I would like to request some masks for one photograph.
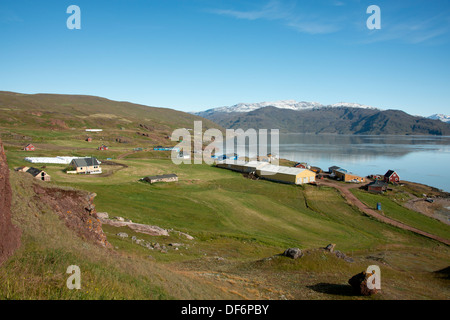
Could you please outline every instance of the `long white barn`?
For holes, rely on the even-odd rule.
[[[255,172],[260,177],[266,179],[284,183],[297,184],[297,185],[315,182],[315,173],[307,169],[296,168],[290,167],[273,165],[266,162],[254,161],[249,162],[241,161],[236,161],[227,159],[216,163],[217,167],[245,173]]]
[[[70,164],[73,159],[81,159],[86,157],[73,157],[63,156],[59,156],[57,157],[26,157],[25,160],[26,161],[33,163],[53,164]]]

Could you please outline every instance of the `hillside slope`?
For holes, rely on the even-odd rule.
[[[167,138],[176,128],[193,128],[194,121],[199,120],[203,121],[203,128],[221,128],[214,123],[194,115],[170,109],[151,107],[125,102],[120,102],[92,96],[74,95],[39,94],[32,95],[0,91],[0,130],[18,139],[28,138],[30,140],[40,139],[49,135],[48,131],[61,133],[52,136],[62,136],[63,140],[69,136],[82,139],[88,135],[84,129],[91,128],[99,128],[105,130],[98,135],[105,141],[116,141],[116,139],[127,142],[151,143],[156,144],[167,142]],[[43,130],[47,131],[44,135]]]
[[[0,138],[0,265],[8,258],[20,244],[20,230],[11,223],[11,205],[12,193],[9,178],[9,170],[4,151],[3,144]]]
[[[270,106],[247,112],[201,112],[196,114],[213,121],[226,128],[236,129],[240,128],[244,129],[253,128],[278,129],[282,132],[299,133],[323,133],[346,134],[364,134],[377,135],[381,134],[402,135],[450,135],[450,124],[442,121],[413,116],[398,110],[382,110],[366,108],[340,107],[325,107],[301,110],[302,111],[283,109]]]

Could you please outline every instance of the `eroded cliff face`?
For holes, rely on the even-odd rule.
[[[77,190],[70,190],[59,188],[49,187],[45,187],[38,183],[34,183],[33,188],[36,195],[36,199],[38,203],[49,205],[52,209],[65,223],[68,228],[76,232],[78,236],[87,241],[95,243],[104,247],[112,247],[108,242],[105,234],[102,229],[102,224],[97,216],[94,203],[95,193],[89,193]]]
[[[0,142],[0,266],[20,245],[20,239],[21,231],[11,223],[11,206],[12,192],[9,179],[9,169],[6,161],[6,157],[1,139]]]

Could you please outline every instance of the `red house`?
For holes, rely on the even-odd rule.
[[[35,151],[35,147],[31,144],[26,145],[23,149],[25,151]]]
[[[297,163],[293,166],[297,168],[302,168],[307,169],[307,165],[308,167],[307,163]]]
[[[108,150],[108,147],[104,145],[103,145],[99,147],[98,146],[98,150]]]
[[[391,183],[396,184],[400,182],[400,178],[398,174],[394,171],[392,170],[388,170],[386,174],[384,176],[384,181],[388,183]]]

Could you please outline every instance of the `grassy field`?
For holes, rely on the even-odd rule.
[[[0,269],[0,299],[444,299],[450,299],[449,281],[436,272],[450,266],[450,251],[448,246],[377,221],[347,203],[335,189],[327,187],[286,185],[262,180],[251,180],[238,173],[206,165],[174,165],[168,152],[155,152],[149,149],[154,143],[168,143],[165,136],[174,126],[191,127],[194,117],[155,108],[148,114],[146,107],[86,97],[35,96],[1,93],[0,98],[0,132],[7,154],[13,190],[13,221],[22,231],[22,246]],[[44,186],[69,187],[96,193],[95,203],[97,211],[130,219],[134,222],[153,225],[186,233],[194,237],[192,241],[175,232],[159,237],[139,234],[126,227],[102,226],[112,249],[101,248],[80,238],[65,225],[49,207],[38,202],[32,190],[33,181]],[[64,173],[65,165],[46,165],[44,169],[53,180],[48,183],[34,181],[30,175],[12,170],[17,167],[31,164],[23,159],[28,156],[72,156],[94,156],[103,161],[111,157],[115,162],[102,164],[102,175],[69,175]],[[421,229],[450,239],[449,226],[400,206],[406,195],[400,192],[378,197],[355,189],[355,195],[371,207],[381,201],[385,215]],[[382,293],[375,296],[363,298],[354,295],[349,291],[348,278],[376,263],[382,268]],[[66,288],[66,268],[74,263],[82,269],[82,290],[72,292]],[[179,182],[150,184],[139,181],[146,175],[177,173]],[[338,249],[354,259],[353,264],[320,249],[333,242]],[[301,248],[306,254],[296,261],[278,255],[291,246]],[[148,249],[132,241],[131,236],[167,247],[167,253]],[[94,143],[85,142],[85,127],[106,127],[105,133],[93,135]],[[30,141],[38,148],[35,152],[20,151]],[[111,148],[107,151],[95,150],[102,142]],[[129,139],[129,143],[116,143],[117,136]],[[134,147],[145,147],[146,151],[132,153]],[[149,124],[150,130],[139,127],[141,121]],[[118,232],[127,232],[128,238],[118,237]],[[137,136],[136,132],[149,133],[150,137]],[[168,244],[182,243],[178,250]],[[23,109],[30,111],[23,116]],[[32,165],[40,169],[44,165]]]
[[[376,208],[377,203],[381,203],[382,211],[385,215],[396,220],[430,233],[432,233],[445,238],[450,238],[450,226],[443,223],[438,220],[428,217],[422,214],[404,207],[395,201],[388,195],[383,195],[373,194],[361,190],[353,189],[353,194],[370,207]]]
[[[324,187],[283,185],[267,181],[255,181],[244,178],[241,174],[205,165],[174,165],[170,160],[150,159],[131,159],[116,161],[128,167],[104,166],[106,172],[113,170],[114,174],[106,176],[71,176],[63,173],[64,166],[50,165],[46,169],[56,184],[70,186],[97,193],[96,201],[97,211],[106,211],[112,216],[121,216],[139,223],[156,225],[166,228],[175,228],[204,238],[209,234],[224,237],[248,238],[261,243],[282,247],[296,245],[304,248],[311,247],[324,246],[330,242],[339,243],[342,249],[357,250],[388,242],[387,234],[394,232],[390,237],[398,243],[403,237],[400,231],[365,217],[358,211],[348,205],[334,189]],[[152,185],[138,180],[145,176],[166,173],[176,173],[179,177],[180,182],[167,184],[160,183]]]
[[[62,165],[48,165],[46,170],[52,177],[51,185],[68,186],[97,193],[95,200],[97,211],[130,219],[136,222],[182,231],[194,236],[195,240],[189,241],[173,233],[170,237],[153,237],[135,233],[127,228],[117,228],[105,225],[104,229],[114,249],[114,254],[77,239],[73,234],[69,243],[62,239],[64,226],[58,226],[59,221],[46,215],[31,217],[34,222],[16,222],[25,227],[24,246],[2,270],[9,283],[5,289],[9,298],[101,299],[122,298],[152,299],[209,298],[339,299],[358,298],[350,294],[346,281],[354,274],[365,269],[369,263],[382,261],[383,277],[385,288],[382,294],[369,299],[438,298],[449,298],[449,291],[443,288],[446,283],[432,272],[448,267],[449,251],[447,247],[412,233],[386,225],[366,216],[348,204],[335,189],[326,187],[284,185],[267,181],[246,179],[241,174],[207,165],[174,165],[170,160],[131,158],[116,161],[122,165],[104,166],[105,176],[75,176],[64,174]],[[66,277],[62,268],[81,260],[89,287],[83,292],[69,293],[61,282]],[[165,253],[149,250],[117,236],[117,232],[125,232],[145,240],[166,245],[173,242],[183,242],[186,246],[177,251],[172,249]],[[180,182],[149,184],[138,180],[145,175],[176,173]],[[355,259],[355,263],[349,263],[316,249],[335,242],[339,249]],[[298,247],[312,252],[298,261],[275,256],[289,247]],[[23,152],[11,148],[8,152],[11,167],[27,164],[22,159]],[[22,274],[38,283],[39,291],[26,291],[27,281],[9,275]],[[34,223],[51,226],[52,236],[35,234]],[[13,173],[15,189],[19,197],[23,173]],[[433,221],[428,227],[448,237],[448,230]],[[410,224],[422,225],[423,216],[419,214],[410,217]],[[15,215],[30,220],[31,211],[18,209]],[[175,281],[185,284],[185,292],[169,286]],[[393,206],[393,215],[398,218],[404,211]],[[402,279],[410,272],[414,272],[414,282]],[[129,264],[133,265],[138,271],[128,272]],[[28,260],[38,267],[29,270]],[[295,280],[299,286],[287,285]],[[388,202],[383,202],[383,207],[389,209]],[[285,284],[278,283],[280,278],[286,280]]]

